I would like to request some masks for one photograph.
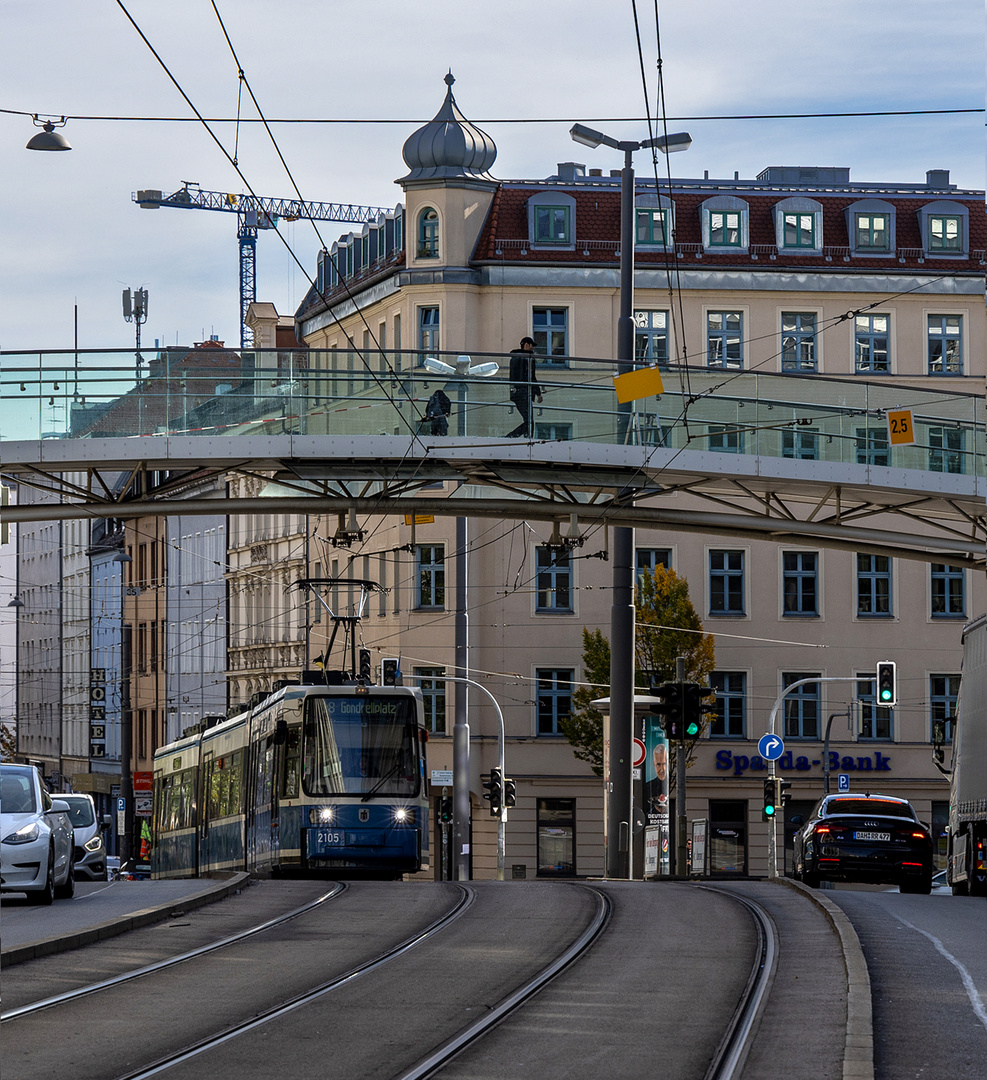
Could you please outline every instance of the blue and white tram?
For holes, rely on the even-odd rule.
[[[399,876],[429,867],[426,737],[421,692],[408,686],[291,685],[283,687],[245,712],[158,749],[154,759],[153,877],[164,878],[237,870],[287,874],[326,872]]]

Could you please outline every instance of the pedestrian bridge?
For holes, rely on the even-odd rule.
[[[473,362],[498,360],[503,367],[490,378],[469,376],[467,358],[440,354],[451,370],[440,375],[424,367],[421,353],[376,352],[366,360],[355,351],[245,351],[199,348],[161,350],[152,354],[85,352],[0,353],[0,470],[4,483],[55,490],[58,499],[6,508],[7,521],[96,516],[122,518],[151,514],[188,513],[388,513],[521,518],[565,523],[566,530],[604,523],[818,544],[984,568],[987,531],[984,394],[967,379],[928,379],[928,385],[675,366],[661,369],[662,393],[620,407],[613,389],[614,361],[585,358],[538,366],[544,401],[535,407],[529,438],[506,438],[519,419],[510,401],[505,357],[473,356]],[[232,473],[264,478],[259,497],[222,501],[199,496],[210,482]],[[447,435],[432,434],[426,401],[440,387],[453,402]]]

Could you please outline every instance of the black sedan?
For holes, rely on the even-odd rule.
[[[933,870],[932,840],[930,829],[919,821],[909,801],[895,797],[869,793],[829,795],[820,800],[807,822],[795,821],[799,826],[794,839],[794,875],[811,887],[818,887],[820,879],[852,882],[897,884],[901,892],[930,894]]]

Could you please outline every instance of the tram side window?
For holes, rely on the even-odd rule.
[[[160,832],[167,832],[192,826],[194,814],[193,789],[194,771],[190,769],[163,778],[160,785],[159,818]]]
[[[208,818],[212,820],[234,815],[239,812],[241,798],[242,752],[237,752],[211,761],[209,775],[207,779],[208,801]]]
[[[299,791],[301,740],[301,727],[292,725],[288,730],[287,738],[284,747],[284,764],[282,784],[282,797],[286,799],[298,799]]]

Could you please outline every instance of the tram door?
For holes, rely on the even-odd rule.
[[[252,756],[246,818],[246,861],[248,869],[270,870],[279,863],[278,807],[275,780],[278,753],[273,734],[252,745],[251,752]]]

